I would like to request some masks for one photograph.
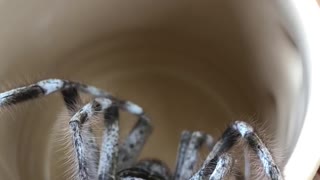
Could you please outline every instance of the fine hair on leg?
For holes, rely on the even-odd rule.
[[[96,99],[87,104],[76,113],[75,114],[71,119],[69,123],[70,128],[72,133],[73,143],[76,157],[78,166],[78,178],[82,180],[86,180],[90,179],[88,169],[88,162],[86,158],[87,154],[84,153],[87,152],[85,142],[84,144],[82,129],[81,129],[83,125],[84,124],[91,118],[99,112],[103,111],[110,107],[112,104],[111,100],[104,98],[94,98]]]
[[[37,82],[33,84],[21,87],[0,93],[0,107],[13,105],[52,94],[57,92],[61,93],[69,115],[72,117],[69,122],[69,126],[71,133],[72,142],[76,158],[74,159],[77,166],[77,174],[79,179],[96,179],[96,175],[101,179],[108,179],[110,175],[113,179],[116,172],[118,162],[125,167],[134,165],[148,137],[150,136],[152,129],[149,118],[144,113],[143,109],[139,106],[129,101],[122,100],[115,97],[109,93],[95,87],[80,83],[61,79],[45,79]],[[118,161],[118,149],[119,132],[118,109],[121,109],[139,117],[136,124],[120,148],[120,157],[126,161]],[[88,121],[99,113],[105,111],[105,129],[103,133],[102,144],[100,152],[96,142],[94,132]],[[95,99],[78,110],[81,103],[79,92],[85,93],[94,97]],[[110,115],[114,114],[116,108],[116,118],[110,118]],[[108,111],[111,105],[113,112]],[[113,160],[109,161],[110,157]],[[112,147],[111,149],[107,147]]]
[[[84,154],[86,154],[87,170],[88,176],[92,179],[96,179],[97,175],[98,167],[99,155],[99,151],[92,128],[88,125],[83,125],[81,131],[84,147]],[[76,88],[67,88],[69,89],[64,89],[61,91],[63,98],[64,101],[70,115],[73,116],[77,111],[78,107],[77,107],[80,102],[81,105],[81,100],[78,92]]]
[[[237,143],[240,138],[244,139],[244,140],[248,145],[257,155],[260,161],[265,173],[270,179],[275,180],[282,180],[283,178],[281,174],[280,170],[274,161],[271,154],[265,145],[250,125],[242,121],[236,121],[230,125],[224,132],[221,138],[215,145],[212,150],[207,157],[202,167],[196,174],[203,177],[206,177],[210,175],[206,170],[208,169],[216,169],[216,162],[219,157],[224,153],[225,153],[229,150]]]

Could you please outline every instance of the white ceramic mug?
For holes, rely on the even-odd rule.
[[[316,74],[316,54],[309,40],[316,37],[308,35],[309,26],[300,19],[306,14],[315,13],[302,8],[315,7],[315,1],[300,7],[296,1],[281,2],[259,1],[183,1],[114,1],[40,1],[32,0],[27,2],[5,1],[0,4],[0,22],[4,25],[0,29],[0,80],[3,90],[49,77],[70,79],[85,82],[105,89],[122,98],[131,100],[143,106],[152,119],[155,129],[143,153],[143,157],[157,157],[168,163],[173,168],[180,132],[185,129],[206,131],[218,136],[229,122],[237,119],[258,121],[258,124],[273,130],[267,132],[275,136],[283,156],[284,171],[288,180],[294,178],[303,179],[312,178],[319,163],[319,146],[307,140],[319,134],[316,130],[316,101],[318,84],[315,80]],[[57,144],[52,141],[55,123],[63,106],[59,94],[19,105],[14,108],[1,111],[0,130],[0,179],[62,179],[65,168],[57,156],[66,156],[62,153],[57,154],[52,150]],[[124,123],[124,129],[128,129],[132,123]],[[303,164],[304,168],[299,168],[297,164]]]

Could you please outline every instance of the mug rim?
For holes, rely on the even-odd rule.
[[[316,119],[320,116],[318,108],[320,105],[319,101],[320,93],[320,82],[315,78],[320,77],[320,72],[318,68],[320,65],[319,58],[320,60],[320,51],[316,51],[319,46],[320,48],[320,24],[315,20],[320,19],[320,11],[316,0],[301,1],[297,0],[290,0],[292,7],[290,7],[290,13],[297,23],[299,27],[301,37],[300,41],[302,49],[303,57],[306,61],[307,79],[309,88],[308,91],[308,99],[304,123],[300,135],[292,154],[285,167],[284,172],[286,179],[312,179],[314,176],[320,164],[320,144],[315,144],[313,140],[316,137],[320,137],[320,131],[316,128],[320,126],[320,121]],[[304,167],[301,169],[302,163]]]

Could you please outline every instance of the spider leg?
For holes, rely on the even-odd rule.
[[[144,115],[141,115],[135,125],[127,137],[121,145],[119,151],[118,165],[119,169],[120,170],[128,168],[135,164],[137,159],[141,152],[148,138],[151,134],[153,129],[152,128],[149,118]]]
[[[86,157],[88,173],[89,177],[93,177],[89,179],[96,179],[98,170],[99,156],[100,153],[99,152],[98,146],[96,142],[95,136],[94,136],[92,128],[90,127],[83,126],[81,130],[82,132],[82,136],[84,144],[84,153]]]
[[[134,163],[136,159],[135,158],[139,155],[146,140],[149,136],[152,130],[149,120],[144,114],[143,108],[129,101],[121,100],[102,90],[92,86],[66,80],[56,79],[46,79],[30,85],[14,89],[1,93],[0,94],[0,107],[12,105],[49,95],[56,92],[61,92],[65,103],[69,111],[70,115],[73,115],[69,123],[70,128],[72,132],[74,146],[78,162],[79,179],[89,179],[88,174],[96,171],[98,164],[92,162],[98,162],[99,153],[91,127],[82,126],[87,120],[98,112],[103,111],[107,108],[112,105],[139,117],[139,120],[120,150],[122,150],[121,157],[124,159],[128,158],[127,162],[123,163],[125,167]],[[78,99],[80,102],[78,91],[89,94],[96,98],[94,101],[86,105],[76,113],[76,106]],[[114,128],[114,133],[119,121],[115,121],[115,123],[111,123],[106,127]],[[111,135],[111,132],[105,132],[105,136]],[[87,164],[93,164],[92,167]]]
[[[96,152],[98,152],[94,138],[90,141],[88,141],[85,153],[88,158],[87,161],[87,170],[94,169],[90,172],[96,172],[96,166],[90,167],[97,164],[93,162],[99,162],[98,175],[100,180],[109,179],[114,179],[117,164],[116,164],[118,156],[119,125],[118,119],[119,115],[118,109],[115,105],[105,110],[104,116],[106,128],[103,133],[103,141],[101,146],[100,159],[98,161],[98,156]],[[151,133],[152,129],[148,119],[143,115],[141,115],[135,127],[130,134],[122,147],[121,157],[127,161],[122,161],[124,165],[132,166],[136,159],[135,159],[140,153],[145,142],[147,138]],[[62,90],[63,96],[68,109],[74,109],[75,99],[78,96],[76,88]],[[90,133],[91,128],[86,134],[86,136],[83,135],[84,141],[90,137],[94,136]]]
[[[82,125],[85,123],[98,112],[100,112],[110,107],[112,103],[111,100],[104,98],[94,98],[96,99],[87,104],[76,113],[71,119],[69,123],[70,128],[72,132],[73,142],[74,147],[78,166],[79,179],[83,180],[87,180],[90,178],[88,168],[88,163],[87,156],[86,152],[88,152],[88,150],[86,150],[86,145],[84,141],[82,130]]]
[[[101,147],[99,166],[98,172],[98,176],[99,180],[112,180],[117,178],[115,178],[117,166],[118,151],[119,131],[119,112],[117,107],[115,106],[111,106],[111,107],[105,110],[104,115],[105,124],[106,128],[103,133],[103,139]]]
[[[79,83],[66,80],[56,79],[46,79],[30,85],[14,89],[1,93],[0,94],[0,107],[3,106],[16,104],[22,102],[40,97],[49,95],[56,92],[70,89],[74,88],[84,93],[90,94],[95,97],[104,97],[110,99],[122,109],[132,114],[137,115],[143,115],[144,113],[141,107],[131,102],[118,99],[114,97],[109,93],[95,87]]]
[[[207,164],[207,165],[205,168],[208,174],[212,173],[211,174],[209,178],[209,180],[223,180],[227,175],[230,171],[232,167],[233,163],[232,158],[227,154],[225,153],[218,157],[217,161],[210,163],[214,163],[215,169],[210,169],[211,164]],[[188,180],[199,180],[204,179],[200,172],[198,172],[192,176],[193,177]]]
[[[84,144],[85,150],[86,158],[88,162],[87,165],[89,177],[92,177],[92,179],[95,179],[97,171],[98,171],[99,153],[98,147],[94,136],[92,128],[89,126],[83,126],[82,129],[82,136]],[[63,89],[61,92],[66,106],[69,111],[69,114],[72,116],[76,113],[78,108],[78,104],[81,104],[81,100],[77,89],[75,88],[70,88],[66,89]]]
[[[178,151],[178,155],[176,165],[174,176],[176,180],[180,179],[181,173],[182,168],[183,164],[185,158],[186,150],[190,141],[192,133],[189,131],[183,131],[181,135],[180,140]]]
[[[218,161],[216,165],[216,167],[211,175],[210,174],[209,180],[223,180],[230,171],[232,166],[232,158],[227,154],[222,154],[218,159]]]
[[[181,164],[181,168],[177,167],[179,168],[176,171],[181,173],[176,173],[178,180],[180,179],[182,180],[190,178],[193,174],[198,158],[199,154],[198,154],[200,149],[205,142],[207,142],[207,144],[212,144],[213,140],[211,136],[205,133],[197,131],[193,132],[192,132],[191,136],[185,150],[181,150],[184,154],[180,157],[184,159],[180,160]],[[185,146],[185,142],[183,142],[182,145]]]
[[[81,100],[77,89],[75,88],[67,88],[69,89],[64,89],[61,91],[63,98],[65,104],[70,114],[73,115],[76,113],[77,105],[77,104],[81,102]]]
[[[217,160],[221,155],[229,150],[237,143],[240,138],[243,138],[247,142],[249,146],[253,151],[257,153],[258,157],[259,158],[264,169],[265,173],[270,179],[275,180],[283,180],[280,170],[274,161],[271,154],[265,145],[255,132],[253,128],[248,124],[244,122],[240,121],[236,121],[227,128],[223,134],[221,138],[216,144],[210,153],[207,157],[202,168],[195,174],[201,174],[199,175],[205,177],[209,175],[206,169],[215,169]]]

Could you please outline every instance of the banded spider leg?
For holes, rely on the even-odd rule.
[[[78,164],[78,178],[83,180],[88,179],[96,179],[97,177],[102,180],[107,179],[114,179],[118,170],[133,166],[152,130],[149,119],[144,113],[141,107],[129,101],[119,100],[108,93],[93,86],[90,86],[76,82],[58,79],[46,79],[30,85],[10,90],[6,92],[0,93],[0,107],[12,105],[22,102],[40,97],[49,95],[55,92],[61,91],[62,96],[72,118],[70,120],[69,124],[72,134],[76,157]],[[118,149],[119,131],[118,119],[119,117],[118,108],[122,109],[139,117],[137,123]],[[105,130],[103,133],[103,141],[100,150],[100,158],[97,145],[94,140],[94,136],[90,127],[85,135],[82,133],[85,123],[99,112],[104,114]],[[81,101],[78,92],[79,91],[92,95],[95,99],[81,108],[80,110],[76,112],[76,104]]]
[[[123,179],[171,179],[172,177],[167,167],[159,161],[153,160],[147,160],[136,163],[137,158],[152,130],[149,120],[144,114],[143,109],[139,106],[129,101],[120,100],[107,93],[95,87],[71,81],[56,79],[47,79],[31,85],[11,90],[0,94],[0,107],[15,104],[51,94],[55,92],[61,91],[65,103],[72,117],[69,123],[72,134],[76,157],[78,164],[78,179],[114,179],[118,178]],[[233,165],[232,159],[227,152],[237,143],[239,139],[243,139],[248,145],[257,155],[267,177],[273,180],[282,180],[283,178],[269,151],[252,127],[247,123],[240,121],[236,121],[227,128],[220,139],[214,146],[200,169],[194,175],[193,172],[197,159],[198,151],[205,141],[210,149],[213,144],[212,137],[202,132],[183,132],[181,138],[179,151],[174,179],[180,180],[185,179],[197,180],[201,179],[220,180],[226,177]],[[89,127],[89,133],[83,134],[83,125],[99,113],[103,113],[105,127],[99,156],[99,150]],[[122,144],[118,148],[119,134],[119,108],[139,117],[135,126]],[[76,104],[80,99],[78,91],[90,94],[94,97],[94,100],[84,106],[78,111],[76,111]]]
[[[273,159],[271,154],[268,149],[254,130],[250,125],[245,122],[241,121],[235,121],[225,130],[220,139],[215,145],[212,150],[207,157],[201,168],[190,178],[193,180],[204,179],[210,176],[210,180],[224,179],[224,177],[232,166],[230,157],[225,153],[231,149],[238,141],[240,139],[244,139],[249,146],[257,155],[260,160],[262,166],[267,177],[272,180],[282,180],[283,177],[279,168]]]

